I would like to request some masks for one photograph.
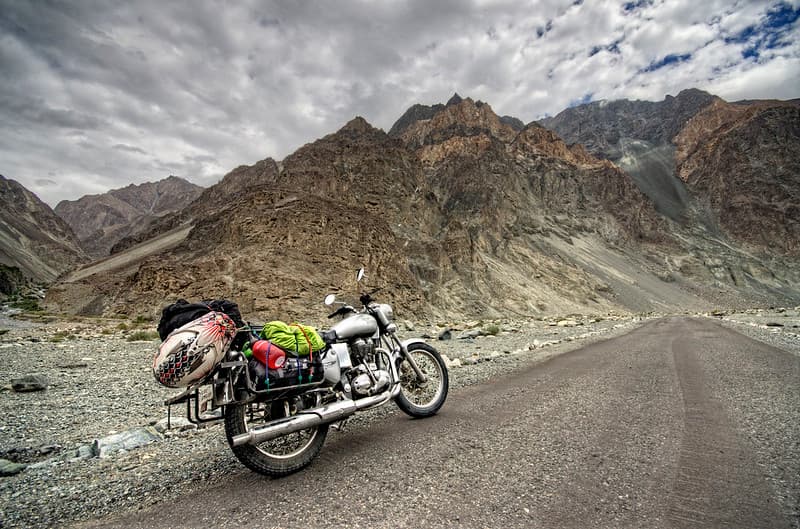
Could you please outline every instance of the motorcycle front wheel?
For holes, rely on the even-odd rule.
[[[231,449],[238,460],[248,468],[261,474],[276,477],[288,475],[309,465],[321,450],[328,432],[328,425],[318,426],[259,443],[233,446],[232,441],[233,437],[250,431],[271,421],[293,415],[301,408],[309,408],[315,406],[314,402],[293,401],[289,399],[269,402],[243,404],[226,406],[225,417],[225,431]],[[312,395],[298,398],[313,399]]]
[[[419,380],[416,373],[408,361],[404,359],[398,367],[401,391],[395,399],[396,404],[402,411],[411,416],[420,418],[434,415],[444,403],[448,394],[449,382],[448,371],[440,354],[432,347],[423,343],[414,343],[408,346],[408,352],[427,379],[423,382]]]

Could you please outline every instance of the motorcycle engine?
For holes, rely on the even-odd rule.
[[[359,358],[366,358],[371,356],[375,351],[375,344],[371,341],[367,341],[360,338],[353,341],[350,345],[351,351],[353,355]]]
[[[353,371],[353,375],[351,379],[351,386],[355,394],[363,396],[374,395],[382,391],[388,387],[390,382],[390,377],[387,371],[380,369],[375,369],[373,364],[369,369],[363,364],[356,367]],[[371,371],[372,377],[369,376]]]
[[[373,340],[359,338],[349,343],[350,352],[357,366],[349,371],[348,375],[353,392],[359,396],[368,396],[377,394],[385,390],[390,385],[390,376],[387,370],[377,368],[376,357],[384,355],[388,358],[388,352],[378,348]]]

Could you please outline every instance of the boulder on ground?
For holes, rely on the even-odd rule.
[[[161,439],[161,435],[153,428],[149,427],[139,427],[116,434],[111,435],[94,441],[92,448],[94,455],[101,457],[107,457],[121,451],[126,451],[146,445]]]
[[[47,377],[41,374],[32,374],[12,379],[11,382],[12,389],[16,392],[30,392],[46,390],[49,384]]]
[[[24,470],[29,465],[14,462],[4,459],[0,459],[0,476],[12,476],[18,474]]]

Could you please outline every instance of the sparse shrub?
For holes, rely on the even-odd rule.
[[[10,305],[12,308],[16,308],[28,312],[41,312],[42,310],[38,303],[38,299],[27,297],[21,298],[11,302]]]
[[[151,341],[156,339],[159,337],[157,333],[152,331],[144,331],[140,330],[134,332],[127,336],[126,341]]]
[[[494,336],[500,333],[500,327],[494,324],[491,324],[483,329],[483,332],[488,335],[492,335]]]
[[[55,343],[61,342],[66,339],[71,340],[76,339],[75,335],[69,331],[63,330],[58,331],[51,336],[49,341]]]
[[[124,322],[122,322],[117,325],[117,329],[123,331],[125,331],[129,330],[129,326]]]
[[[150,324],[151,322],[151,318],[147,316],[141,315],[140,315],[135,318],[134,323],[135,325]]]

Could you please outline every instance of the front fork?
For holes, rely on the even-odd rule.
[[[414,360],[413,356],[408,353],[407,342],[405,343],[400,341],[395,334],[390,334],[389,339],[391,342],[391,349],[394,354],[408,361],[409,364],[416,375],[420,383],[424,383],[427,382],[427,377],[421,370]],[[392,370],[395,377],[395,380],[399,382],[399,377],[398,366],[392,361]]]

